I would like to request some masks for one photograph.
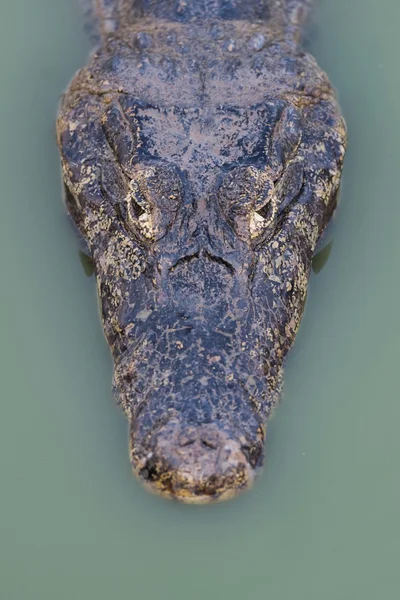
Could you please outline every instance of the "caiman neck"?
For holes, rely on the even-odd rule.
[[[208,20],[207,19],[235,20],[266,21],[269,17],[269,10],[270,0],[136,0],[136,12],[144,16],[148,16],[175,21],[192,21],[196,19]]]

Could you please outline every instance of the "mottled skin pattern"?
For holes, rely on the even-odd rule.
[[[312,258],[317,242],[334,211],[346,143],[346,130],[330,83],[313,58],[300,47],[301,32],[310,2],[306,0],[96,0],[90,12],[98,24],[99,43],[87,66],[75,76],[60,104],[57,127],[68,210],[86,240],[94,261],[104,330],[114,358],[114,385],[116,396],[130,422],[130,453],[133,470],[150,489],[186,502],[201,502],[228,498],[250,485],[263,463],[266,422],[281,393],[283,361],[295,338],[303,312]]]

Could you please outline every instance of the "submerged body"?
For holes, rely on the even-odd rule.
[[[75,76],[60,105],[57,127],[68,210],[88,243],[94,261],[105,333],[114,358],[114,386],[117,399],[129,419],[132,469],[151,489],[186,502],[201,502],[228,498],[250,485],[263,463],[266,422],[281,393],[283,363],[295,337],[304,308],[311,261],[317,241],[334,212],[346,142],[345,126],[329,81],[311,56],[300,48],[301,30],[310,2],[306,0],[186,0],[94,0],[91,15],[98,21],[99,44],[88,65]]]

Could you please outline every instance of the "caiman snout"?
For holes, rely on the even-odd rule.
[[[133,469],[151,491],[188,503],[206,503],[212,501],[229,499],[242,490],[251,486],[255,476],[255,463],[253,450],[245,437],[234,430],[232,426],[217,422],[202,424],[181,423],[177,418],[173,418],[152,434],[146,445],[147,452],[145,456],[138,456],[136,450],[143,449],[143,441],[136,440],[134,430],[131,436],[131,453]]]

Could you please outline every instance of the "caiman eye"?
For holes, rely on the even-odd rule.
[[[277,210],[277,202],[274,183],[268,174],[254,167],[238,167],[227,176],[221,185],[219,193],[220,203],[229,221],[241,238],[254,240],[266,232],[274,221]]]
[[[173,167],[165,166],[160,166],[156,168],[151,167],[138,171],[134,179],[129,182],[130,192],[127,199],[127,214],[130,226],[148,240],[156,239],[163,235],[166,229],[174,218],[181,204],[182,198],[182,182],[177,172]]]
[[[250,220],[250,235],[252,239],[256,239],[266,231],[273,223],[277,214],[278,204],[274,183],[268,175],[260,171],[257,183],[258,193],[253,210],[251,211]]]
[[[149,203],[141,192],[138,182],[135,180],[131,180],[129,184],[130,191],[126,200],[127,202],[127,219],[129,224],[133,229],[138,231],[147,239],[152,239],[154,236],[154,227],[150,204]]]

